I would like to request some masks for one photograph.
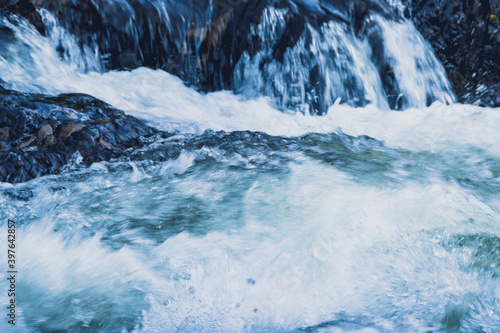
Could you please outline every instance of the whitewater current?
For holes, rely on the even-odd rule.
[[[0,220],[15,219],[18,223],[19,278],[18,321],[15,330],[2,318],[0,332],[89,332],[500,332],[500,110],[438,101],[427,107],[411,107],[399,113],[374,102],[364,107],[352,107],[339,100],[321,117],[279,108],[269,96],[250,98],[228,91],[201,93],[165,71],[140,68],[129,71],[101,72],[95,50],[86,49],[71,56],[71,61],[60,58],[54,46],[64,32],[54,24],[50,40],[22,23],[11,26],[21,40],[20,45],[0,49],[0,70],[6,88],[43,94],[85,93],[98,98],[165,131],[175,133],[174,137],[199,136],[212,131],[264,133],[258,143],[241,138],[236,148],[204,147],[183,151],[177,159],[161,162],[151,160],[99,162],[88,168],[69,167],[60,175],[46,176],[21,184],[0,183]],[[281,138],[296,138],[298,148],[265,148]],[[0,270],[0,290],[7,290],[6,269]],[[163,149],[161,142],[142,150]],[[0,293],[0,304],[7,303],[6,293]],[[2,266],[6,261],[6,252],[1,250]],[[0,233],[6,235],[6,225],[2,222]],[[64,38],[70,51],[72,38]]]

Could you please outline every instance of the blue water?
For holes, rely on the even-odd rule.
[[[244,82],[253,89],[249,95],[224,91],[202,94],[164,71],[139,68],[132,71],[100,72],[92,51],[75,52],[71,59],[60,59],[51,38],[40,37],[26,22],[11,26],[28,52],[22,53],[14,46],[0,52],[0,69],[7,87],[22,91],[55,94],[65,92],[88,93],[175,135],[118,160],[82,167],[77,155],[61,175],[46,176],[21,184],[0,184],[0,222],[11,218],[18,222],[18,324],[14,330],[2,318],[1,332],[446,332],[500,332],[500,147],[500,110],[455,103],[441,68],[431,59],[425,71],[415,72],[415,59],[428,59],[428,47],[419,36],[404,35],[401,31],[415,31],[410,23],[387,28],[387,40],[411,103],[403,113],[388,109],[370,65],[361,60],[332,74],[355,73],[372,101],[362,108],[335,99],[325,116],[311,116],[296,102],[290,110],[267,93],[264,78]],[[329,40],[323,45],[329,53],[342,50],[354,58],[363,42],[341,35],[336,26],[330,26],[331,39],[343,42],[339,48]],[[437,101],[428,107],[422,99],[430,89],[436,91]],[[70,50],[74,38],[53,26]],[[407,49],[390,46],[419,42],[422,48]],[[0,290],[7,290],[5,269],[0,270]],[[174,150],[180,153],[174,160],[163,157]],[[0,293],[1,304],[8,302],[5,292]],[[1,251],[2,266],[6,262],[5,251]],[[6,235],[6,226],[2,222],[0,233]],[[255,65],[249,60],[247,70]]]

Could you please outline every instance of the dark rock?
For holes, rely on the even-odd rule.
[[[121,1],[93,0],[31,0],[36,4],[54,13],[63,27],[76,36],[81,45],[97,48],[102,56],[102,64],[104,69],[132,69],[142,66],[165,70],[179,77],[188,84],[197,87],[204,92],[226,89],[240,92],[241,83],[234,71],[244,53],[248,54],[251,58],[264,49],[270,51],[267,58],[262,60],[261,67],[272,61],[284,63],[283,56],[307,34],[306,26],[310,25],[318,31],[328,21],[339,22],[358,32],[366,17],[374,12],[397,19],[392,9],[382,0],[323,0],[315,2],[307,2],[296,0],[224,0],[150,1],[131,0]],[[330,105],[324,99],[316,97],[326,95],[327,81],[323,72],[319,69],[321,64],[303,64],[311,74],[304,88],[307,99],[287,105],[288,96],[283,96],[276,92],[269,92],[283,108],[292,108],[301,103],[309,104],[312,113],[324,114]],[[271,7],[286,9],[286,27],[276,30],[276,39],[264,42],[251,33],[262,20],[265,9]],[[361,105],[365,102],[365,91],[356,91],[345,96],[339,96],[343,101]],[[305,38],[310,45],[312,40]]]
[[[9,138],[9,134],[10,130],[9,127],[3,127],[1,128],[0,129],[0,140],[5,141],[7,141]]]
[[[45,35],[45,26],[42,19],[40,15],[36,10],[36,8],[33,3],[29,0],[0,0],[0,17],[2,13],[9,13],[16,14],[26,19],[38,30],[40,34]]]
[[[82,156],[85,167],[95,162],[108,160],[121,156],[126,149],[141,147],[144,142],[140,140],[154,135],[169,136],[150,127],[136,118],[129,116],[99,100],[87,95],[75,94],[60,95],[55,97],[35,94],[23,94],[3,89],[0,93],[0,133],[2,140],[0,150],[0,181],[14,183],[27,181],[36,177],[48,174],[58,174],[77,152]]]
[[[410,16],[413,20],[417,28],[433,47],[438,58],[443,64],[460,102],[495,107],[500,105],[500,10],[500,0],[414,0],[409,2]]]
[[[396,10],[392,9],[382,0],[323,0],[317,1],[279,0],[221,0],[153,1],[129,0],[123,1],[87,0],[0,0],[0,14],[13,13],[29,20],[43,34],[44,27],[36,8],[43,7],[56,15],[59,21],[67,30],[76,35],[82,46],[97,47],[102,55],[102,63],[105,69],[131,69],[143,66],[163,69],[204,91],[213,91],[223,89],[239,90],[238,83],[235,77],[235,67],[246,52],[252,58],[264,47],[270,48],[269,59],[262,59],[262,68],[269,61],[282,61],[287,51],[294,47],[305,32],[308,24],[317,29],[327,21],[341,22],[357,33],[363,33],[363,25],[367,16],[374,12],[397,20]],[[461,102],[489,106],[500,106],[500,0],[403,0],[407,5],[407,9],[399,15],[412,19],[419,30],[433,47],[439,60],[443,63],[456,94]],[[368,39],[372,45],[374,61],[378,67],[389,103],[393,108],[400,109],[404,101],[400,99],[393,72],[384,59],[383,48],[377,40],[376,30],[371,30]],[[276,32],[276,39],[263,44],[251,34],[252,29],[261,22],[263,11],[269,7],[287,9],[285,27]],[[317,67],[310,66],[310,81],[305,88],[307,96],[318,96],[324,94],[326,83]],[[329,108],[323,101],[311,98],[308,102],[315,113],[322,114]],[[11,38],[9,30],[0,31],[0,41]],[[364,94],[360,92],[353,100]]]
[[[103,60],[108,69],[130,69],[142,66],[165,69],[192,84],[196,84],[206,90],[215,90],[223,88],[231,88],[232,69],[244,52],[255,53],[258,47],[248,37],[253,26],[260,23],[263,11],[268,7],[286,8],[290,11],[287,19],[288,27],[277,42],[274,54],[278,59],[288,47],[294,46],[304,29],[306,22],[317,27],[330,20],[339,21],[359,27],[366,16],[373,11],[387,15],[392,15],[391,11],[384,2],[373,0],[356,1],[324,0],[314,5],[294,0],[279,1],[275,0],[190,0],[182,2],[171,1],[164,3],[168,15],[160,11],[162,7],[155,1],[130,0],[117,2],[104,0],[32,0],[32,2],[54,13],[65,28],[79,37],[80,42],[85,45],[96,45],[102,54],[107,56]]]

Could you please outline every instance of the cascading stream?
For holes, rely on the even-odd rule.
[[[135,0],[62,1],[34,1],[45,29],[35,24],[37,15],[0,14],[0,123],[7,108],[27,115],[19,127],[31,131],[29,117],[40,114],[84,125],[87,131],[67,134],[76,145],[93,140],[91,123],[108,124],[109,132],[123,130],[126,119],[111,112],[91,122],[86,102],[98,113],[103,104],[83,94],[91,95],[156,128],[154,135],[133,141],[121,155],[86,166],[78,150],[60,172],[17,184],[0,183],[0,236],[8,232],[4,222],[10,218],[18,222],[17,332],[496,332],[500,331],[500,223],[500,110],[456,103],[444,70],[427,43],[402,13],[406,9],[400,1],[274,0],[151,1]],[[21,156],[66,148],[62,143],[48,148],[30,144],[4,152],[5,131],[0,124],[0,156]],[[0,248],[0,304],[8,304],[5,250]],[[0,332],[15,332],[5,319],[0,320]],[[99,147],[108,152],[114,148],[99,135]]]
[[[455,99],[443,68],[427,44],[409,21],[380,9],[364,10],[334,5],[334,10],[307,8],[302,18],[295,11],[300,3],[288,2],[279,8],[272,1],[251,7],[248,1],[240,1],[216,11],[220,3],[183,5],[159,1],[119,2],[97,2],[75,7],[93,18],[89,26],[75,24],[83,13],[75,12],[74,6],[61,5],[52,11],[60,14],[57,20],[45,10],[41,11],[51,46],[65,62],[86,72],[108,67],[122,69],[144,66],[164,69],[203,90],[233,90],[252,98],[264,95],[272,98],[279,109],[314,114],[325,114],[330,106],[338,102],[354,106],[364,106],[372,103],[379,107],[399,110],[425,107],[437,101],[447,104],[453,103]],[[51,52],[39,44],[33,45],[35,31],[20,32],[17,26],[17,37],[33,50],[28,53]],[[39,70],[42,76],[47,66],[53,66],[51,61],[47,64],[29,65],[29,71]],[[242,10],[254,8],[256,13],[248,14]],[[353,14],[356,19],[354,24],[348,21]],[[4,75],[4,80],[9,80],[9,75]],[[192,12],[185,8],[197,8]],[[246,21],[241,18],[251,16]]]

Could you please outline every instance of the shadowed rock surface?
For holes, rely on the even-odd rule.
[[[45,35],[45,26],[43,22],[42,18],[36,10],[35,5],[29,0],[0,0],[0,16],[10,13],[16,14],[27,19],[40,33],[40,34]]]
[[[358,28],[366,15],[373,11],[385,15],[393,15],[392,11],[384,2],[371,0],[359,1],[324,0],[315,5],[293,0],[282,1],[272,0],[217,0],[212,2],[207,0],[190,0],[182,2],[171,0],[154,0],[150,1],[132,0],[118,2],[102,0],[31,0],[34,4],[55,14],[63,26],[78,37],[82,44],[97,45],[101,53],[106,55],[104,65],[110,69],[136,68],[142,66],[164,69],[201,88],[209,91],[232,87],[232,76],[234,67],[245,51],[251,55],[258,51],[260,44],[249,38],[252,27],[261,22],[264,10],[269,7],[288,9],[286,30],[280,32],[273,54],[279,60],[287,49],[295,45],[305,28],[306,23],[318,27],[331,20],[340,21]]]
[[[412,18],[417,28],[433,47],[438,58],[443,64],[460,102],[495,107],[500,106],[500,0],[482,0],[478,1],[468,0],[410,0],[407,15]]]
[[[121,156],[126,149],[143,146],[141,139],[160,133],[137,119],[122,112],[91,96],[79,94],[69,94],[50,97],[42,95],[26,94],[0,89],[0,181],[13,183],[24,182],[42,175],[59,173],[63,167],[69,163],[76,153],[80,154],[84,165],[88,166],[94,162],[105,161]]]

